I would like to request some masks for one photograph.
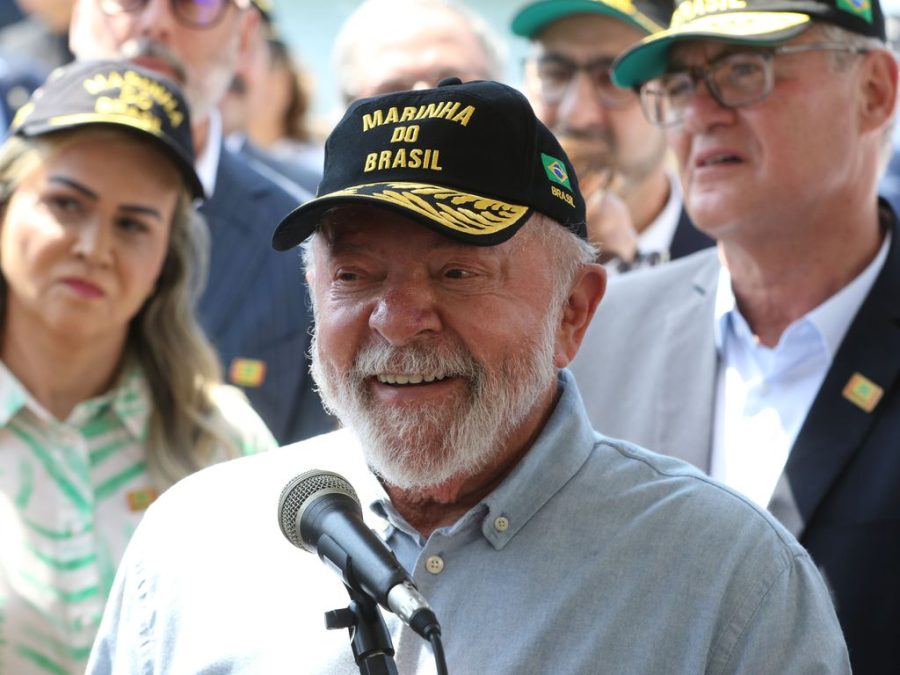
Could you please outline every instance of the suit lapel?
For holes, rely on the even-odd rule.
[[[796,536],[800,537],[833,484],[862,445],[874,421],[881,412],[877,406],[870,412],[847,399],[843,393],[852,376],[858,373],[888,392],[895,385],[900,371],[900,243],[894,226],[890,250],[884,266],[848,331],[840,347],[799,433],[768,509]]]
[[[220,335],[245,300],[247,289],[252,287],[251,280],[258,273],[257,268],[264,258],[268,245],[266,224],[255,222],[259,212],[255,208],[255,196],[237,174],[239,167],[230,152],[223,148],[221,153],[214,196],[200,209],[208,221],[211,241],[208,282],[199,304],[199,312],[204,327],[211,336]]]
[[[669,250],[670,258],[674,260],[715,245],[714,240],[698,230],[692,222],[685,209],[682,207],[678,221]]]
[[[706,262],[690,279],[691,291],[684,301],[672,308],[665,321],[661,344],[665,346],[666,362],[661,381],[652,394],[658,414],[652,416],[660,421],[654,449],[682,458],[705,471],[709,470],[715,396],[716,372],[718,359],[712,327],[719,266],[717,255],[712,251]]]

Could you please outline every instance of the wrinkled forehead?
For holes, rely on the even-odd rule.
[[[734,53],[741,53],[757,51],[766,51],[785,44],[798,44],[811,41],[819,36],[817,27],[812,26],[799,35],[781,42],[761,45],[724,39],[688,39],[675,42],[669,49],[667,56],[668,70],[676,69],[683,66],[700,65],[710,62],[723,55]]]

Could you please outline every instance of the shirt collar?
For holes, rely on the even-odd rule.
[[[643,254],[658,253],[669,253],[682,209],[682,197],[679,181],[671,174],[667,174],[669,182],[669,197],[665,205],[658,215],[638,237],[638,251]]]
[[[892,232],[888,231],[876,256],[860,274],[840,290],[797,321],[807,320],[812,323],[823,339],[829,359],[833,359],[852,321],[871,289],[885,263],[889,250]],[[734,327],[746,325],[746,321],[737,308],[729,271],[723,264],[719,271],[714,308],[714,339],[717,350],[721,354],[728,325]]]
[[[558,385],[561,393],[555,408],[532,447],[497,488],[454,524],[438,530],[449,535],[459,530],[476,518],[480,519],[482,534],[497,550],[503,548],[515,535],[577,472],[588,458],[596,442],[596,435],[588,418],[574,378],[568,370],[560,370],[558,376]],[[372,477],[364,483],[368,496],[376,498],[369,505],[380,518],[386,518],[383,528],[374,528],[383,536],[389,535],[393,526],[411,535],[413,530],[399,515],[389,502],[386,494],[380,484],[373,492],[372,483],[379,483]],[[495,523],[501,515],[505,520],[503,529],[496,527]]]
[[[0,362],[0,426],[5,427],[23,408],[33,406],[34,402],[24,387],[1,360]]]
[[[215,190],[217,174],[222,147],[222,137],[223,133],[221,117],[217,109],[213,109],[209,116],[209,126],[206,144],[202,152],[198,154],[195,160],[195,169],[203,187],[207,199],[212,198]]]
[[[111,409],[121,424],[133,439],[140,441],[145,439],[151,404],[149,390],[138,366],[132,366],[124,371],[118,382],[109,392],[80,403],[73,410],[65,423],[77,428],[82,428],[89,424],[107,408]],[[0,360],[0,426],[5,426],[22,410],[27,408],[40,418],[49,421],[54,421],[52,415],[38,402],[32,396],[10,370]]]

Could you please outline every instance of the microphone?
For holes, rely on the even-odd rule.
[[[348,587],[371,598],[381,606],[395,614],[416,633],[430,641],[433,634],[440,635],[440,627],[435,614],[394,555],[365,523],[357,494],[348,481],[337,473],[313,469],[297,476],[286,484],[279,499],[279,523],[281,531],[290,543],[310,553],[315,553],[338,573]]]

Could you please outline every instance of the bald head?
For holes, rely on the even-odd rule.
[[[464,8],[446,0],[367,0],[345,22],[335,42],[334,60],[344,102],[348,103],[359,98],[395,91],[433,86],[444,77],[457,76],[465,81],[476,79],[502,79],[504,57],[502,44],[483,19]]]

